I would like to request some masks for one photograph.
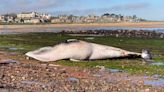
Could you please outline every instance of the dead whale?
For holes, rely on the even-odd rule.
[[[143,55],[140,53],[132,52],[118,48],[110,46],[97,44],[96,43],[92,43],[80,40],[73,39],[69,39],[56,45],[52,47],[45,47],[32,51],[26,53],[25,55],[27,56],[43,62],[56,61],[64,59],[77,60],[91,60],[104,59],[115,58],[124,57],[133,56],[137,56],[141,57]]]

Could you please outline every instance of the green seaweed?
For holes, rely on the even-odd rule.
[[[18,52],[22,54],[23,54],[29,51],[34,50],[41,47],[48,46],[52,46],[58,43],[67,39],[76,39],[85,40],[91,42],[118,47],[127,50],[137,52],[141,52],[142,49],[146,48],[151,50],[151,52],[154,56],[153,55],[153,60],[159,62],[164,62],[164,40],[158,39],[147,39],[135,38],[121,37],[117,37],[105,36],[99,37],[95,36],[94,39],[84,39],[90,36],[72,36],[63,34],[47,33],[25,33],[23,34],[16,34],[0,35],[0,50],[3,50],[11,52]],[[50,63],[55,63],[70,66],[91,67],[94,67],[98,65],[104,66],[107,68],[114,68],[124,70],[130,73],[143,74],[163,74],[164,76],[164,66],[161,66],[151,65],[148,63],[144,63],[142,59],[130,59],[127,58],[123,59],[112,59],[104,60],[88,61],[74,62],[67,60],[63,60],[56,62],[52,62]],[[9,49],[10,47],[19,48],[14,50],[13,49]]]

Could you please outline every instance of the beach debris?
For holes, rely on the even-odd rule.
[[[75,39],[70,39],[55,45],[54,47],[45,47],[32,51],[26,53],[25,55],[27,56],[43,62],[56,61],[64,59],[79,60],[93,60],[102,59],[126,57],[141,57],[141,53],[132,52],[118,48],[110,46],[98,44]],[[143,58],[145,58],[144,56]]]

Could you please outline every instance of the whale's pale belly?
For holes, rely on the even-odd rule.
[[[96,44],[92,43],[93,51],[91,56],[90,59],[101,59],[118,57],[122,57],[127,56],[127,54],[130,52],[121,49],[109,46]]]

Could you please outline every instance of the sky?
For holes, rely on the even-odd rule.
[[[164,21],[164,0],[0,0],[0,14],[12,13],[29,12],[35,11],[38,12],[49,13],[55,15],[64,14],[83,15],[93,14],[97,15],[101,15],[105,13],[112,13],[121,14],[125,16],[128,15],[137,15],[137,17],[144,18],[150,20],[155,20]]]

